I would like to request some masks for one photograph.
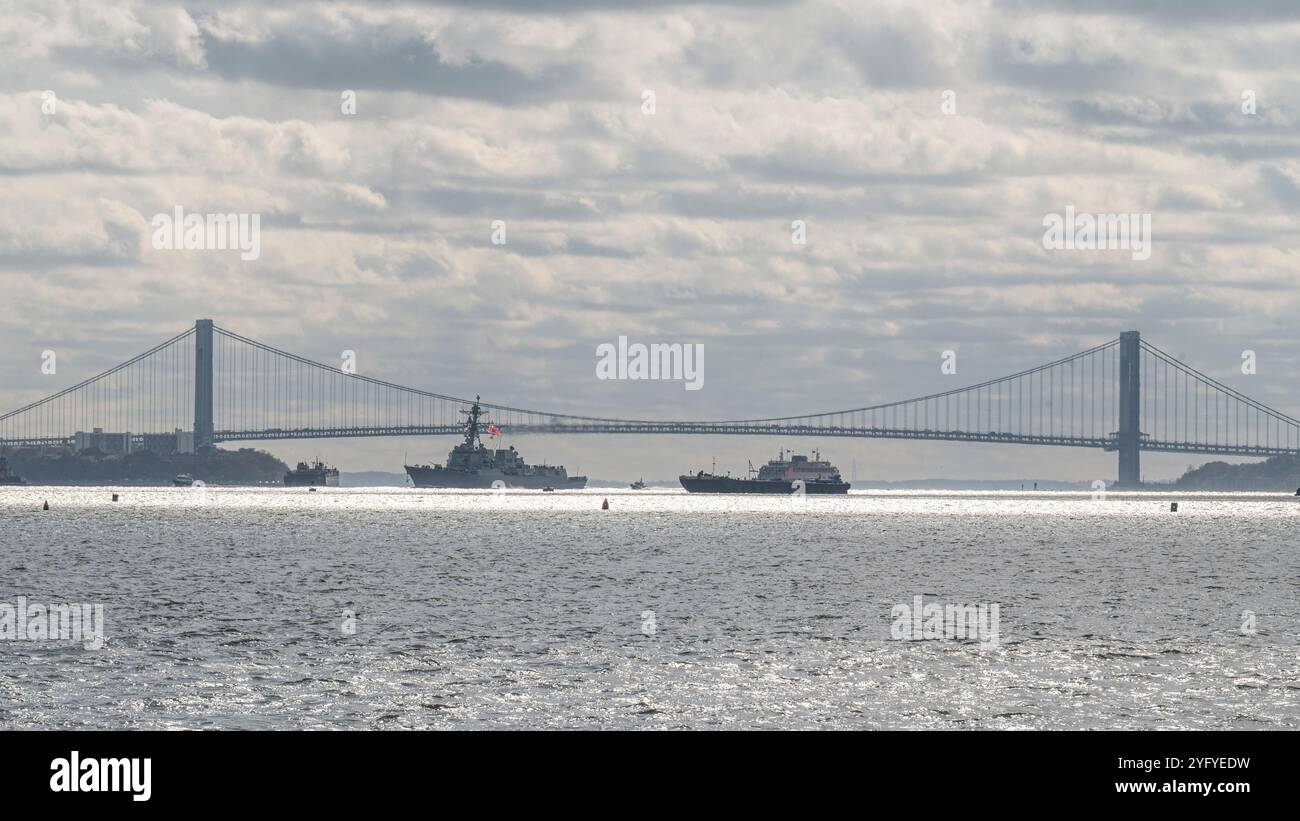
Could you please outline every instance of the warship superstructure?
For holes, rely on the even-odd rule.
[[[487,489],[493,488],[554,489],[583,489],[588,481],[586,476],[569,476],[563,465],[528,465],[512,445],[507,448],[493,449],[483,444],[479,435],[483,429],[498,430],[488,424],[477,398],[468,411],[460,411],[467,416],[464,440],[450,451],[445,465],[405,465],[406,472],[416,487],[432,488]]]

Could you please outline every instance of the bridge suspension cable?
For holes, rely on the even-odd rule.
[[[983,442],[1101,448],[1120,452],[1121,477],[1137,478],[1139,450],[1253,456],[1300,454],[1300,422],[1184,364],[1131,331],[1117,339],[1018,373],[900,401],[797,415],[724,420],[666,421],[554,413],[483,401],[493,424],[514,434],[538,433],[798,435]],[[136,447],[191,433],[197,447],[221,442],[346,437],[458,434],[463,428],[462,413],[476,401],[405,386],[357,373],[344,358],[338,367],[307,359],[203,321],[125,362],[49,396],[0,415],[0,446],[77,445],[76,435],[101,430]]]
[[[195,330],[191,328],[114,367],[46,397],[32,402],[0,416],[0,443],[14,445],[69,445],[76,431],[92,432],[97,428],[107,431],[132,432],[137,438],[146,434],[163,434],[190,427],[193,416],[193,341]]]
[[[1263,404],[1179,361],[1157,347],[1142,340],[1142,446],[1143,450],[1268,456],[1294,453],[1300,446],[1300,421]]]

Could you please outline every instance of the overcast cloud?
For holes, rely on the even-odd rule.
[[[570,0],[538,13],[539,3],[111,3],[22,0],[0,4],[0,401],[8,410],[100,371],[208,316],[238,333],[326,362],[355,349],[361,372],[415,387],[543,410],[645,418],[741,418],[833,410],[919,395],[1041,364],[1133,330],[1194,366],[1292,415],[1300,415],[1296,205],[1300,203],[1300,6],[1289,2],[920,2],[625,3]],[[1114,455],[1082,451],[888,442],[821,442],[831,459],[864,477],[960,476],[1114,478]],[[593,437],[519,440],[522,452],[603,478],[665,478],[718,461],[733,472],[783,446],[812,447],[818,442]],[[706,345],[706,387],[596,380],[595,347],[621,336]],[[1042,218],[1072,205],[1081,212],[1150,212],[1155,238],[1152,256],[1044,251]],[[262,257],[152,249],[149,219],[178,205],[189,211],[261,213]],[[400,470],[402,455],[438,460],[451,440],[272,443],[286,460],[320,454],[348,469]],[[1146,457],[1148,478],[1178,474],[1190,457]],[[42,349],[60,352],[58,385],[40,371]],[[1241,350],[1258,352],[1258,375],[1240,374]],[[943,350],[958,352],[958,376],[940,374]],[[506,246],[489,242],[494,219],[508,223]],[[807,245],[791,243],[791,221],[807,223]],[[356,115],[341,112],[343,91],[356,92]],[[655,93],[655,114],[642,113],[644,91]],[[955,92],[956,114],[942,112],[945,91]],[[56,113],[43,113],[44,91],[57,97]]]

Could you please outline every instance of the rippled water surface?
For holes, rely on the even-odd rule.
[[[145,489],[71,488],[0,488],[0,601],[103,604],[107,641],[99,651],[69,642],[0,641],[0,728],[1300,728],[1299,499],[1262,495],[1069,494],[855,493],[845,497],[689,496],[682,492],[446,493],[408,489]],[[1001,641],[995,648],[960,640],[891,640],[891,609],[921,594],[926,602],[999,604]],[[1242,631],[1245,610],[1254,614],[1254,632]]]

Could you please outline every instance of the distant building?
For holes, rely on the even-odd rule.
[[[78,452],[89,450],[97,450],[105,454],[120,455],[129,454],[132,450],[132,436],[129,432],[123,433],[109,433],[100,428],[94,428],[92,432],[77,431],[74,435],[74,449]]]
[[[173,432],[160,434],[139,434],[106,432],[101,428],[96,428],[91,432],[77,432],[74,436],[74,450],[78,452],[86,450],[97,450],[103,453],[113,455],[125,455],[141,449],[163,455],[178,454],[190,454],[194,452],[194,432],[177,429]]]
[[[188,454],[194,452],[193,437],[193,432],[177,429],[173,432],[164,434],[145,434],[141,437],[144,448],[160,454]]]
[[[177,438],[176,433],[167,433],[163,434],[141,434],[138,447],[161,455],[169,455],[177,452]]]

